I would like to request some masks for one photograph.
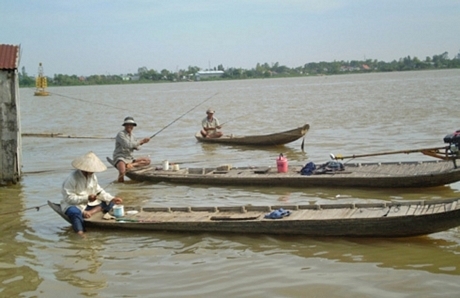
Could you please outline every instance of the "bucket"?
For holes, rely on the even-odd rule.
[[[113,212],[115,217],[123,217],[124,215],[124,206],[122,205],[115,205],[113,208]]]
[[[179,164],[176,164],[172,165],[172,170],[175,171],[179,171],[180,167],[179,168]]]
[[[282,152],[277,159],[277,161],[276,159],[277,165],[278,173],[286,173],[288,170],[288,163],[287,158],[283,156]]]
[[[163,170],[167,171],[168,169],[169,171],[169,161],[168,160],[164,160],[163,163]]]

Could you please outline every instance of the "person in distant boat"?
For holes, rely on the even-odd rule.
[[[115,204],[120,204],[124,201],[119,197],[115,197],[104,191],[102,187],[98,184],[98,179],[94,173],[105,171],[107,168],[103,163],[92,151],[83,156],[79,157],[72,161],[72,166],[76,168],[62,184],[62,192],[63,198],[61,201],[61,209],[69,218],[75,232],[83,237],[85,231],[84,218],[89,218],[94,214],[101,211],[105,213],[109,212]]]
[[[137,167],[149,165],[151,161],[148,157],[140,157],[135,159],[133,156],[133,150],[139,150],[141,145],[149,142],[150,138],[147,137],[137,141],[132,132],[134,128],[137,124],[132,117],[126,117],[122,125],[125,128],[117,134],[116,139],[115,148],[113,154],[113,162],[114,166],[118,169],[119,173],[118,178],[118,182],[124,182],[124,176],[126,171],[134,167]]]
[[[218,119],[214,116],[215,111],[213,109],[209,108],[206,112],[207,116],[202,121],[202,126],[201,135],[206,138],[218,138],[222,136],[224,134],[220,131],[221,127],[221,126]]]

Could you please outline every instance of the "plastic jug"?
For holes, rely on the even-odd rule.
[[[277,161],[276,159],[277,165],[278,173],[286,173],[288,170],[288,163],[287,158],[283,156],[282,152],[277,159]]]
[[[119,217],[123,217],[124,215],[124,206],[122,205],[115,205],[113,208],[113,210],[114,216],[118,218]]]

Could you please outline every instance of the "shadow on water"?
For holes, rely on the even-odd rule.
[[[0,247],[0,266],[1,270],[0,279],[0,296],[9,297],[18,297],[24,292],[36,290],[42,279],[36,267],[37,260],[32,249],[28,245],[24,245],[24,242],[29,242],[27,232],[28,222],[24,215],[25,212],[35,212],[33,211],[27,211],[23,199],[25,195],[21,183],[7,187],[2,187],[1,192],[0,203],[2,207],[0,213],[0,228],[2,240]]]
[[[248,159],[250,155],[246,155],[246,153],[252,153],[261,151],[267,153],[271,156],[273,156],[273,161],[281,153],[285,156],[287,156],[290,160],[302,163],[308,159],[308,154],[300,149],[300,144],[299,149],[295,149],[291,145],[265,146],[262,147],[258,146],[253,146],[231,145],[223,144],[203,143],[199,142],[199,145],[201,145],[202,151],[207,155],[213,155],[222,153],[221,147],[225,147],[225,150],[229,152],[229,155],[233,157],[229,159],[222,158],[221,162],[243,161],[244,159]],[[235,158],[235,156],[242,156],[239,158]]]

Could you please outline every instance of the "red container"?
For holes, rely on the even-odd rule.
[[[279,173],[286,173],[288,170],[288,163],[287,158],[282,155],[284,154],[280,154],[276,161],[277,163],[278,174]]]

